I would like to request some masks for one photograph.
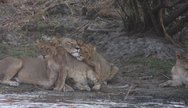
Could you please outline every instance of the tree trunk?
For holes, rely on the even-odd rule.
[[[188,8],[188,1],[185,2],[187,3],[183,3],[183,4],[180,8],[176,10],[169,16],[165,17],[164,25],[168,25],[172,22],[179,16],[186,12],[187,12]]]
[[[127,0],[124,5],[119,2],[121,1],[117,0],[118,4],[121,9],[120,10],[120,14],[124,23],[124,25],[128,32],[129,31],[137,31],[135,32],[143,31],[154,30],[157,35],[158,33],[158,36],[163,36],[174,44],[175,44],[178,46],[179,46],[173,39],[171,35],[169,35],[172,34],[176,33],[182,29],[186,24],[187,18],[183,18],[183,19],[177,21],[177,17],[181,16],[182,17],[186,16],[183,14],[187,12],[188,12],[188,1],[186,0],[174,0],[173,3],[170,3],[170,0]],[[169,30],[165,30],[168,26]],[[164,14],[167,13],[167,12],[172,14]],[[167,32],[168,31],[170,31],[170,34]],[[169,5],[172,4],[171,6]]]

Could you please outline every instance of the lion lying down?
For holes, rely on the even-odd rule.
[[[98,90],[101,88],[101,84],[112,79],[117,73],[119,69],[115,66],[112,64],[108,62],[97,52],[95,47],[89,44],[86,44],[80,41],[77,42],[78,46],[79,44],[80,51],[80,55],[84,61],[84,62],[79,61],[77,60],[69,54],[65,53],[65,52],[62,45],[61,46],[62,40],[56,40],[55,42],[51,42],[56,46],[56,52],[58,52],[56,56],[54,57],[62,57],[61,59],[57,59],[56,63],[57,62],[59,62],[62,60],[66,60],[67,63],[63,63],[62,67],[66,67],[66,74],[65,72],[61,72],[59,77],[63,77],[67,76],[66,79],[73,79],[75,85],[71,85],[75,88],[75,87],[80,89],[81,90],[86,90],[90,91],[91,89],[94,90]],[[60,85],[64,85],[64,80],[65,80],[64,78],[62,83],[62,79],[59,78],[58,84]],[[48,47],[50,45],[48,44],[44,44],[40,46]],[[67,55],[64,59],[63,55]],[[52,51],[50,52],[53,52],[53,49],[51,49]]]
[[[20,83],[24,83],[38,85],[48,89],[53,87],[55,83],[58,79],[58,74],[60,73],[61,67],[60,65],[55,63],[51,55],[45,59],[36,58],[26,57],[16,58],[12,57],[8,57],[1,60],[0,61],[0,73],[1,79],[0,83],[5,84],[12,86],[18,86],[19,84]],[[82,58],[79,54],[78,46],[75,40],[67,39],[66,38],[63,42],[64,45],[65,43],[68,50],[68,51],[79,59]],[[48,49],[42,49],[49,53],[52,54],[51,52],[48,52]],[[61,88],[57,88],[57,90],[61,91],[63,89]],[[14,80],[16,78],[19,80]]]
[[[77,41],[78,44],[80,48],[80,54],[83,58],[84,63],[85,62],[92,67],[93,67],[94,70],[97,77],[97,80],[99,84],[98,84],[92,88],[94,89],[92,90],[99,90],[101,88],[101,84],[106,84],[106,82],[110,80],[118,73],[119,69],[119,68],[114,65],[115,64],[110,63],[106,60],[105,59],[105,58],[96,51],[96,47],[90,44],[87,44],[81,41]]]
[[[73,83],[71,86],[76,89],[83,90],[91,91],[90,86],[95,85],[97,85],[97,81],[96,76],[94,72],[91,67],[90,67],[85,63],[81,61],[79,61],[65,50],[61,45],[53,45],[52,43],[46,42],[44,42],[39,44],[39,49],[41,49],[41,50],[45,56],[52,56],[54,61],[59,65],[60,65],[61,69],[60,74],[59,72],[58,80],[55,85],[55,90],[63,89],[65,84],[65,81],[68,79],[72,79]],[[48,49],[45,51],[42,50],[46,49]],[[48,53],[48,52],[52,52],[50,53],[52,54]]]
[[[0,73],[3,77],[0,83],[9,85],[16,86],[20,83],[25,83],[30,84],[39,85],[47,89],[52,88],[55,90],[62,91],[71,90],[73,89],[64,82],[71,79],[73,83],[70,84],[73,88],[81,90],[85,90],[90,91],[91,89],[96,90],[100,89],[102,83],[109,80],[113,78],[116,73],[118,72],[118,68],[105,60],[101,55],[97,53],[94,47],[86,44],[81,44],[82,51],[86,51],[94,48],[88,55],[84,53],[83,54],[86,58],[89,57],[93,59],[85,59],[86,62],[79,61],[85,58],[80,55],[80,47],[75,40],[64,38],[66,39],[61,39],[56,42],[48,43],[40,43],[38,46],[43,53],[47,57],[44,59],[26,57],[18,58],[9,57],[4,59],[0,61],[0,69],[2,70]],[[16,76],[18,80],[13,80]]]
[[[58,64],[57,64],[49,59],[49,61],[44,60],[36,58],[24,57],[18,58],[9,57],[2,59],[0,62],[0,68],[1,72],[0,74],[3,75],[3,78],[0,83],[5,84],[7,84],[11,86],[18,86],[20,82],[21,83],[26,83],[30,84],[39,85],[43,87],[48,89],[51,88],[56,81],[57,80],[59,67]],[[18,80],[13,81],[13,77],[14,79],[16,77]],[[54,63],[51,63],[52,61]],[[47,63],[48,65],[47,67]],[[52,67],[54,68],[51,68]]]
[[[119,69],[114,65],[105,60],[105,58],[100,55],[96,50],[96,47],[92,46],[91,44],[87,44],[82,41],[78,40],[80,41],[77,41],[77,43],[80,49],[80,54],[82,58],[83,62],[82,63],[86,64],[84,65],[90,66],[88,67],[94,71],[94,73],[92,72],[90,73],[91,75],[96,77],[97,79],[98,80],[91,83],[94,83],[93,86],[89,85],[90,86],[92,90],[99,90],[101,88],[101,84],[105,83],[106,85],[106,82],[110,80],[117,74]],[[57,41],[53,42],[57,44],[62,42],[62,40],[55,40]],[[85,80],[85,84],[89,83],[92,81]],[[61,46],[63,45],[58,45]],[[79,72],[78,74],[80,74]]]
[[[188,83],[188,56],[185,54],[181,52],[178,52],[176,55],[176,62],[175,67],[174,65],[171,71],[172,76],[172,80],[169,80],[159,85],[160,87],[173,86],[177,86],[186,85],[187,87]]]

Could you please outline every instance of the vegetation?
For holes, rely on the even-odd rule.
[[[175,63],[175,60],[167,60],[175,58],[175,52],[176,48],[161,38],[165,38],[178,47],[184,46],[188,47],[188,41],[184,41],[184,34],[181,29],[186,27],[188,23],[188,0],[0,0],[0,59],[9,56],[19,57],[22,56],[30,56],[35,57],[39,55],[39,53],[35,45],[38,42],[43,39],[48,40],[52,39],[55,37],[70,37],[76,39],[82,39],[87,42],[90,42],[98,47],[96,48],[107,54],[112,55],[113,57],[105,56],[116,65],[120,68],[120,73],[117,77],[117,85],[128,84],[130,85],[130,95],[139,95],[149,97],[157,96],[160,98],[171,96],[170,97],[174,96],[178,99],[187,99],[187,96],[183,95],[183,93],[187,93],[187,89],[178,91],[175,91],[178,89],[159,88],[157,85],[171,78],[170,73],[172,67]],[[117,96],[122,98],[123,94],[129,94],[129,87],[128,92],[119,90],[111,91],[113,96],[117,91],[118,95]],[[2,91],[10,92],[2,86]],[[159,38],[155,39],[151,39],[157,35]],[[160,54],[165,56],[158,59]],[[15,91],[21,92],[19,89]],[[176,93],[181,93],[180,96]],[[145,36],[150,36],[149,38]],[[160,60],[164,58],[165,60]],[[123,88],[122,90],[127,90]],[[120,47],[125,46],[127,47]]]
[[[183,36],[179,36],[177,41],[172,38],[172,34],[173,35],[182,30],[182,28],[186,26],[188,21],[188,1],[186,0],[122,0],[124,1],[117,0],[117,3],[120,9],[119,13],[120,13],[121,16],[125,26],[126,30],[130,31],[134,31],[138,32],[143,31],[147,31],[152,29],[157,34],[160,36],[163,36],[177,46],[181,46],[183,43],[182,44],[183,38]]]
[[[169,60],[162,60],[154,58],[153,58],[138,57],[134,58],[130,58],[127,62],[128,62],[128,65],[141,65],[143,66],[139,67],[139,71],[141,67],[145,72],[146,73],[150,76],[150,75],[152,76],[156,76],[160,75],[159,76],[167,74],[171,74],[170,73],[172,67],[175,63],[175,61]]]
[[[15,47],[5,44],[1,43],[0,46],[0,57],[3,58],[7,56],[12,56],[17,57],[26,56],[37,57],[35,56],[39,55],[38,49],[36,47],[32,46],[21,46],[18,48],[19,47]]]

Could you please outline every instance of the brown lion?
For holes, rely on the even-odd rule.
[[[159,86],[163,87],[170,86],[175,86],[188,85],[188,57],[185,53],[179,52],[176,54],[176,63],[174,67],[173,65],[171,72],[172,76],[172,80],[169,80],[159,85]]]
[[[53,87],[58,78],[58,74],[61,68],[58,64],[55,63],[53,59],[49,56],[46,57],[48,58],[44,59],[27,57],[13,58],[15,57],[8,57],[1,60],[0,61],[0,71],[1,69],[0,76],[0,83],[5,84],[12,86],[18,86],[20,82],[21,83],[24,83],[38,85],[48,89]],[[79,51],[77,48],[78,45],[77,45],[75,40],[66,39],[69,41],[64,41],[66,45],[65,48],[66,48],[71,52],[68,52],[72,54],[79,58]],[[45,49],[43,49],[44,52],[48,54],[47,55],[54,55],[57,53],[53,53],[56,51],[49,51],[49,48]],[[62,90],[60,89],[56,89],[60,91]],[[15,78],[17,79],[19,80],[15,80]]]
[[[57,79],[58,74],[59,66],[52,61],[51,61],[50,57],[47,61],[42,59],[27,57],[16,58],[12,57],[8,57],[3,59],[0,61],[0,67],[2,79],[0,82],[0,83],[5,84],[12,86],[18,86],[20,82],[21,83],[24,83],[38,85],[43,87],[47,89],[49,89],[53,86]],[[18,80],[14,80],[15,77]],[[48,62],[48,66],[47,64]],[[54,68],[51,68],[52,67]]]
[[[97,80],[95,74],[91,67],[89,66],[85,63],[76,59],[69,53],[67,51],[64,47],[58,45],[58,44],[54,46],[52,43],[40,43],[39,45],[39,49],[44,50],[42,49],[48,49],[48,50],[48,51],[46,50],[46,52],[42,51],[47,54],[44,56],[48,56],[48,54],[52,54],[49,56],[53,56],[53,60],[63,68],[59,74],[58,80],[55,85],[55,90],[62,89],[64,88],[65,82],[67,80],[72,79],[73,83],[71,85],[73,88],[81,90],[85,90],[89,91],[91,90],[90,86],[99,84],[97,82]],[[52,47],[49,49],[48,48]],[[49,52],[51,53],[46,53]]]
[[[77,45],[77,41],[69,38],[61,37],[63,38],[57,38],[52,40],[51,43],[52,44],[56,46],[60,46],[64,48],[64,50],[65,48],[67,52],[68,52],[77,59],[77,60],[82,61],[83,57],[82,59],[82,56],[80,56],[80,48],[78,44]]]
[[[106,81],[108,81],[112,79],[118,72],[119,71],[118,67],[117,67],[111,63],[110,63],[106,60],[105,59],[105,58],[96,51],[96,47],[92,46],[94,45],[88,44],[87,44],[81,41],[77,41],[77,42],[80,47],[80,53],[82,57],[83,55],[83,61],[90,65],[92,67],[93,67],[95,72],[97,76],[97,78],[99,85],[93,87],[94,90],[99,90],[101,86],[102,83],[106,83]]]

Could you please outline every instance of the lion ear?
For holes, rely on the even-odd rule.
[[[55,56],[57,55],[57,51],[55,47],[52,51],[52,55]]]
[[[39,48],[40,49],[43,44],[43,42],[39,42],[36,44],[37,48]]]
[[[96,51],[96,46],[95,47],[94,45],[93,50]]]
[[[181,52],[177,52],[176,54],[176,58],[179,59],[184,59],[186,57],[185,53]]]
[[[81,46],[85,43],[81,40],[76,40],[77,44],[80,46]]]
[[[51,48],[47,48],[47,53],[51,55],[52,56],[58,55],[57,54],[57,49],[54,47],[49,47]]]
[[[51,43],[52,46],[56,47],[60,46],[61,43],[60,40],[53,40]]]
[[[176,54],[176,59],[181,59],[182,55],[181,57],[181,54]]]
[[[96,46],[94,46],[90,43],[87,44],[89,48],[90,47],[92,50],[96,51],[97,50]]]
[[[39,41],[36,45],[37,48],[40,48],[40,43]]]
[[[47,54],[51,54],[51,52],[50,48],[46,48],[46,52]]]

